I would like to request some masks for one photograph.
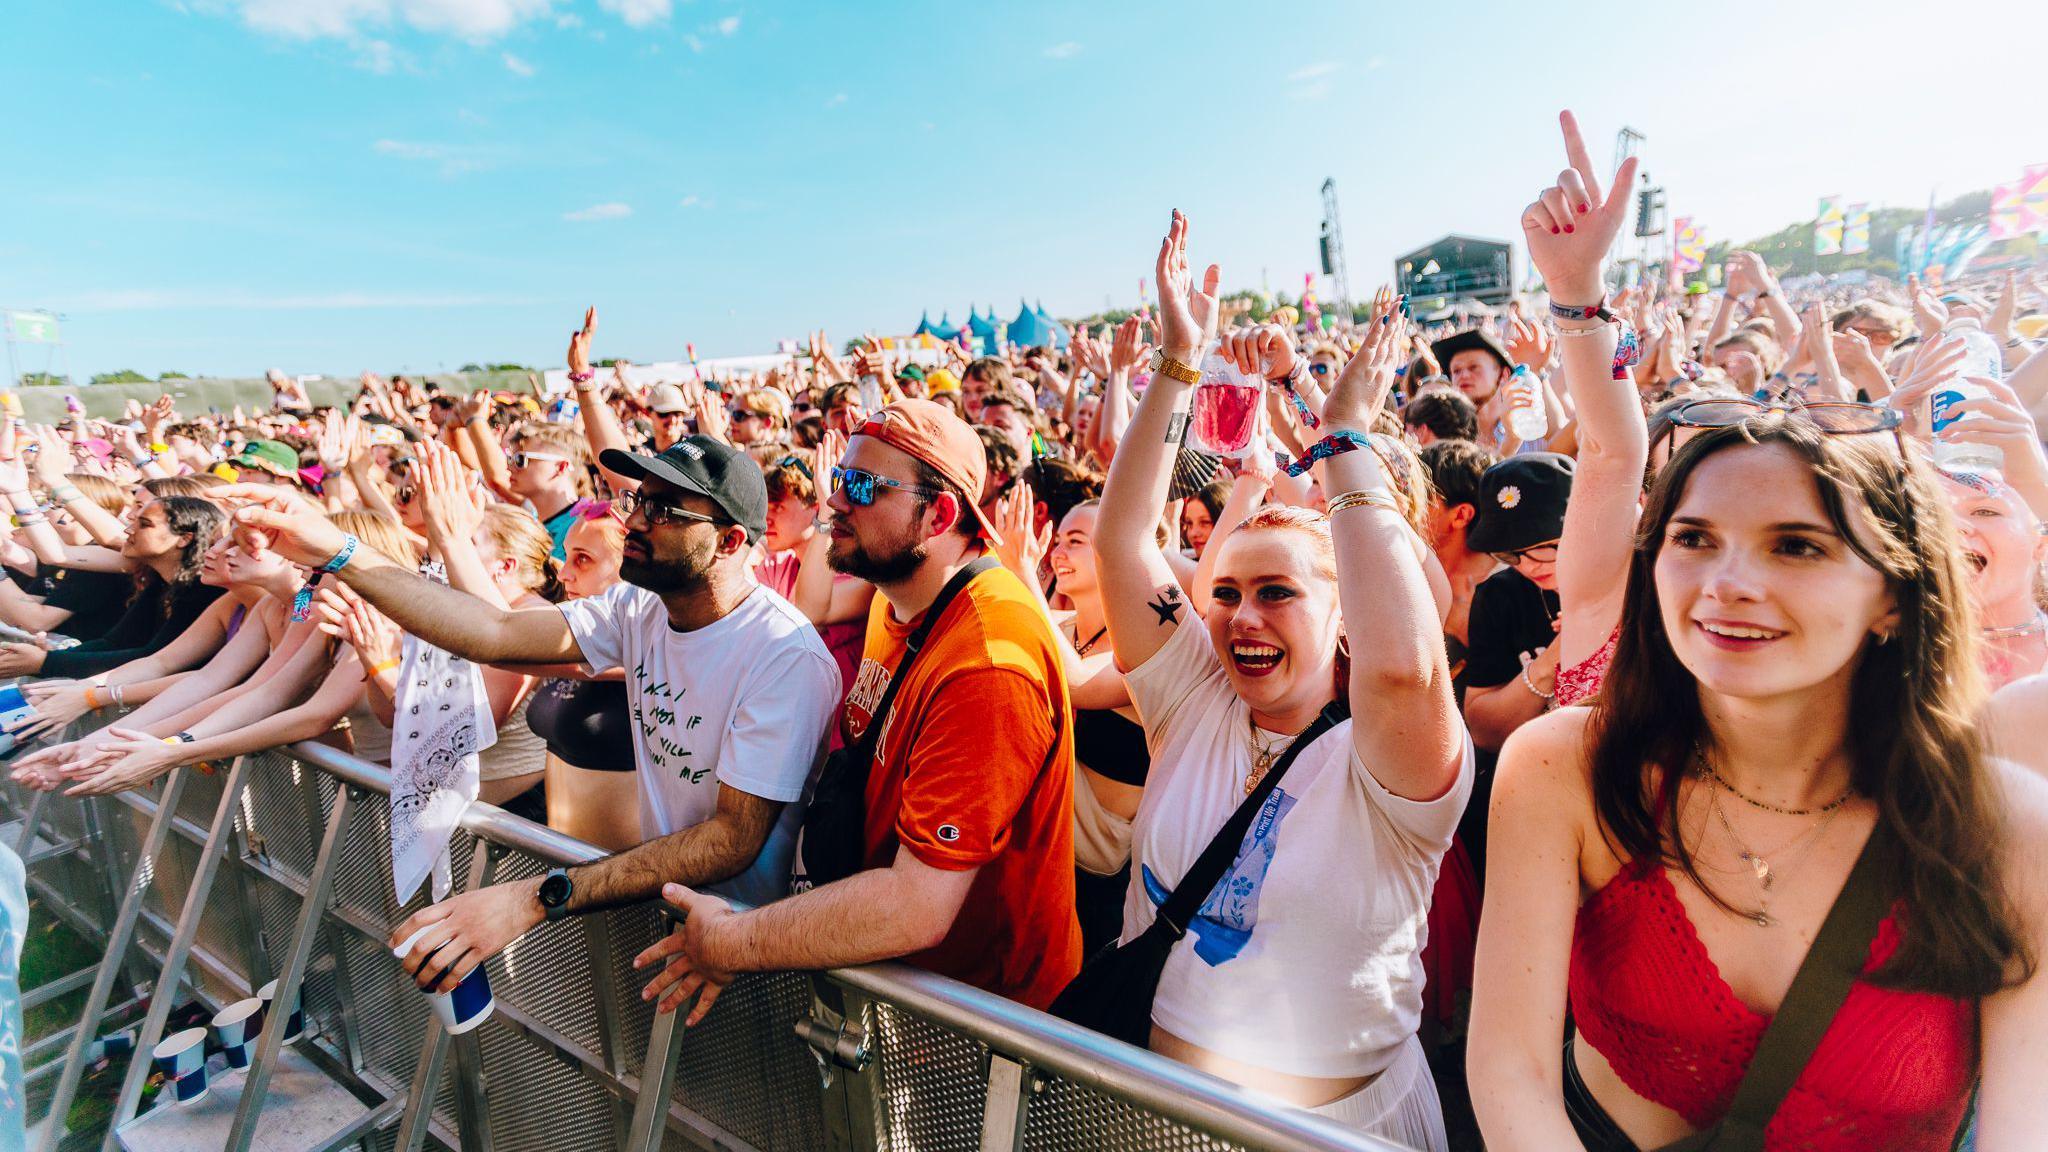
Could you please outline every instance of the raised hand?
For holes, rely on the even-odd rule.
[[[464,467],[457,452],[442,443],[423,444],[413,470],[413,479],[428,535],[440,545],[444,555],[448,547],[467,548],[482,520],[481,491],[474,474]]]
[[[1966,343],[1959,337],[1943,337],[1919,347],[1886,402],[1904,414],[1906,431],[1924,437],[1929,431],[1924,418],[1923,403],[1936,387],[1952,379],[1968,351]]]
[[[1553,302],[1585,306],[1597,302],[1602,293],[1602,261],[1628,214],[1628,201],[1638,165],[1634,156],[1623,161],[1605,195],[1573,114],[1567,110],[1559,116],[1568,163],[1555,185],[1542,191],[1523,213],[1522,220],[1529,257],[1543,279]]]
[[[589,354],[592,337],[597,326],[597,315],[594,305],[587,309],[581,330],[572,333],[567,355],[568,371],[573,377],[586,375],[591,372]]]
[[[323,511],[292,490],[277,485],[227,485],[211,490],[208,497],[218,503],[239,502],[231,514],[239,542],[250,532],[262,534],[264,547],[304,567],[319,567],[334,558],[344,546],[345,533],[327,519]]]
[[[1216,316],[1220,267],[1212,264],[1206,270],[1199,290],[1195,287],[1188,262],[1186,249],[1189,224],[1185,216],[1176,208],[1156,261],[1155,274],[1160,300],[1159,312],[1163,345],[1169,355],[1185,363],[1198,356],[1205,345]]]
[[[838,467],[847,447],[847,436],[837,431],[828,429],[823,433],[819,444],[812,452],[811,468],[814,487],[814,519],[829,521],[834,514],[828,503],[833,491],[832,479],[833,469]]]
[[[1506,349],[1514,362],[1538,373],[1549,363],[1554,343],[1547,325],[1535,323],[1516,316],[1510,322]]]
[[[163,428],[175,415],[175,399],[167,392],[141,411],[139,418],[144,427],[144,431],[152,444],[164,442]]]
[[[2012,326],[2018,302],[2019,292],[2016,270],[2008,270],[2004,275],[1999,296],[1993,311],[1986,324],[1986,330],[2002,346],[2013,338]]]
[[[1990,392],[1990,396],[1963,400],[1949,406],[1947,411],[1958,416],[1959,421],[1946,427],[1941,435],[1947,441],[1985,445],[2001,450],[2003,475],[2023,492],[2039,492],[2048,487],[2048,462],[2036,423],[2016,394],[2005,382],[1984,377],[1971,377],[1967,379]]]
[[[705,391],[697,397],[696,408],[697,429],[699,433],[721,441],[727,441],[730,428],[730,418],[721,394]]]
[[[1347,364],[1324,402],[1322,415],[1326,424],[1355,431],[1369,431],[1372,421],[1392,388],[1399,344],[1394,322],[1397,318],[1395,299],[1390,293],[1381,292],[1370,317],[1363,345]]]
[[[1030,484],[1020,481],[998,499],[996,529],[1003,541],[996,549],[999,560],[1017,577],[1028,582],[1038,582],[1040,564],[1051,548],[1052,526],[1049,521],[1041,531],[1034,526],[1036,500]]]
[[[1941,333],[1949,320],[1947,308],[1927,286],[1915,279],[1911,287],[1913,312],[1917,330],[1924,340],[1932,340]]]
[[[1108,361],[1108,375],[1121,378],[1127,381],[1131,373],[1140,365],[1149,362],[1153,348],[1142,339],[1142,321],[1134,315],[1125,319],[1115,330]]]
[[[320,631],[350,645],[356,652],[366,671],[396,657],[401,649],[402,632],[396,624],[345,585],[324,582],[315,594],[314,608]]]
[[[324,417],[317,445],[318,460],[325,473],[331,475],[345,468],[350,458],[349,425],[338,410],[330,409]]]

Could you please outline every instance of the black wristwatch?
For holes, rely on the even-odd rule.
[[[545,920],[551,922],[562,918],[570,913],[568,907],[573,891],[573,884],[565,868],[557,867],[546,873],[538,890],[538,898],[544,913]]]
[[[195,743],[197,738],[188,731],[181,731],[175,734],[174,739],[181,743]]]

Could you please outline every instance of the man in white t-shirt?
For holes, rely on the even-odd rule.
[[[284,497],[246,489],[258,505],[238,511],[238,521],[275,533],[274,549],[300,563],[335,571],[354,592],[421,639],[479,663],[622,667],[627,675],[644,831],[658,838],[600,861],[455,896],[418,913],[395,930],[394,944],[428,927],[409,955],[422,988],[452,989],[470,970],[542,921],[635,903],[658,896],[664,883],[700,884],[752,904],[772,900],[785,892],[802,799],[840,695],[839,671],[814,628],[800,612],[750,575],[751,551],[764,533],[768,501],[761,471],[746,455],[713,438],[692,435],[653,457],[607,449],[600,461],[609,472],[639,484],[620,499],[628,514],[621,585],[602,597],[531,610],[504,610],[415,575]]]

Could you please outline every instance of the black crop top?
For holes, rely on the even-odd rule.
[[[1149,754],[1142,726],[1113,710],[1075,710],[1075,757],[1078,763],[1117,783],[1141,787],[1145,783],[1149,770]]]
[[[545,742],[549,751],[571,766],[588,770],[629,772],[636,769],[626,684],[622,681],[590,681],[561,679],[545,681],[536,689],[527,706],[527,722],[531,730]]]

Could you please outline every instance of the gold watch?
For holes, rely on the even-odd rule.
[[[1155,351],[1151,364],[1151,370],[1156,375],[1162,374],[1191,385],[1199,383],[1201,376],[1198,370],[1166,355],[1164,349]]]

